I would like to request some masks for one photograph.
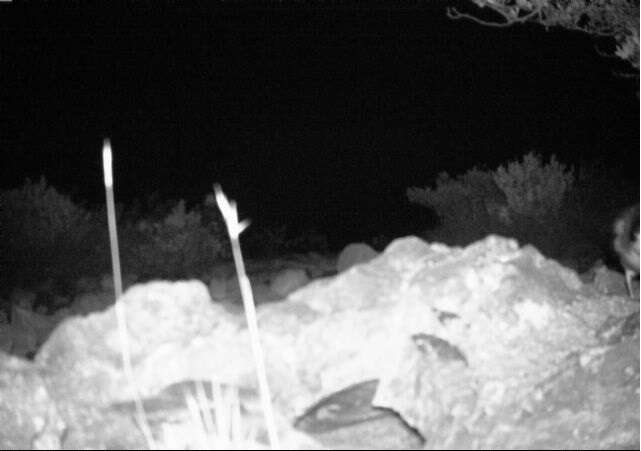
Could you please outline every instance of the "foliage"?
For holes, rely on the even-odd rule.
[[[213,197],[208,196],[202,204],[188,210],[183,199],[179,201],[160,219],[147,218],[123,224],[123,246],[121,247],[123,255],[123,269],[127,272],[132,272],[141,278],[158,277],[172,278],[183,277],[197,277],[208,267],[221,258],[228,258],[230,253],[220,216],[214,208]]]
[[[628,180],[614,169],[608,169],[604,161],[585,162],[578,166],[573,189],[569,193],[563,208],[563,223],[566,228],[565,233],[572,232],[574,237],[567,237],[566,242],[571,239],[577,242],[590,243],[591,246],[583,245],[583,252],[598,252],[598,257],[612,263],[619,260],[612,253],[611,238],[613,218],[620,214],[623,208],[634,203],[639,204],[639,180]],[[582,255],[581,259],[586,259],[590,255]]]
[[[481,238],[489,233],[496,233],[504,228],[504,223],[508,221],[505,196],[498,188],[491,173],[474,168],[455,178],[450,177],[446,172],[439,174],[436,181],[436,188],[408,188],[407,193],[409,201],[433,209],[439,218],[440,224],[438,234],[444,241],[454,244],[465,244]]]
[[[519,161],[512,162],[493,171],[481,171],[474,169],[453,179],[446,175],[440,175],[435,188],[408,188],[407,194],[410,201],[433,209],[442,221],[440,227],[426,232],[426,238],[453,244],[467,244],[490,233],[501,234],[517,238],[520,242],[533,244],[542,252],[580,270],[586,269],[595,259],[607,257],[610,241],[611,222],[620,208],[632,202],[638,202],[638,190],[626,190],[626,186],[638,186],[638,182],[626,184],[618,173],[603,171],[603,165],[596,162],[582,164],[576,172],[557,162],[554,155],[546,165],[538,154],[529,153]],[[611,180],[621,180],[615,185]]]
[[[281,256],[285,254],[311,252],[309,251],[326,252],[329,246],[327,239],[324,235],[317,231],[312,229],[304,230],[296,230],[292,227],[284,224],[272,225],[266,225],[254,224],[254,227],[250,227],[243,235],[243,250],[246,250],[248,254],[254,257],[268,257]]]
[[[104,274],[110,272],[109,241],[105,207],[90,211],[74,203],[70,198],[61,194],[43,178],[37,184],[27,180],[22,187],[0,192],[0,284],[6,288],[17,286],[28,288],[49,280],[68,289],[79,277]],[[225,235],[225,227],[212,195],[207,195],[202,203],[189,208],[184,200],[166,201],[153,196],[144,203],[135,203],[128,208],[117,205],[118,234],[123,271],[140,279],[198,277],[219,260],[231,258],[229,242]],[[267,228],[250,228],[247,237],[248,248],[259,256],[272,256],[289,252],[326,250],[327,244],[325,237],[313,231],[297,232],[287,226]]]
[[[79,277],[109,273],[109,246],[105,208],[92,212],[76,204],[68,197],[61,194],[42,177],[37,184],[28,179],[21,188],[0,192],[0,241],[2,285],[31,287],[50,279],[67,290]],[[139,215],[139,211],[125,210],[121,205],[118,209],[118,231],[124,271],[143,278],[160,277],[189,277],[196,276],[219,258],[227,258],[230,254],[221,219],[212,197],[192,209],[187,209],[183,200],[173,204],[171,210],[166,203],[157,202],[144,218]]]
[[[614,55],[629,63],[637,72],[639,68],[639,0],[471,0],[481,8],[488,8],[501,16],[504,22],[493,22],[484,20],[472,15],[459,12],[456,8],[448,8],[448,16],[455,19],[466,18],[485,25],[496,26],[509,26],[516,23],[535,22],[547,27],[558,26],[568,29],[581,31],[595,36],[606,36],[614,38],[617,47]]]
[[[533,153],[527,153],[520,162],[510,162],[506,167],[500,166],[492,175],[497,186],[505,194],[508,206],[511,212],[529,219],[543,219],[557,214],[574,182],[574,175],[572,170],[566,170],[566,166],[558,162],[553,154],[549,163],[544,166],[540,156]]]
[[[21,285],[40,282],[49,279],[59,280],[64,279],[68,281],[82,273],[90,272],[96,265],[92,258],[95,248],[98,244],[95,235],[97,225],[95,219],[89,211],[77,205],[68,197],[61,194],[53,187],[48,185],[44,177],[37,184],[27,179],[22,187],[0,192],[0,243],[2,255],[2,266],[3,282]]]

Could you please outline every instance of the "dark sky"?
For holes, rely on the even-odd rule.
[[[256,221],[313,224],[330,233],[352,238],[401,229],[416,219],[403,194],[408,186],[424,186],[441,170],[455,175],[477,164],[491,167],[532,150],[557,155],[566,162],[606,155],[612,165],[625,167],[639,180],[639,125],[638,80],[615,77],[613,71],[627,69],[620,61],[597,56],[595,45],[607,50],[611,44],[582,34],[531,26],[497,29],[445,18],[445,2],[350,2],[279,2],[260,7],[247,3],[201,4],[162,2],[115,2],[107,9],[94,2],[64,2],[0,5],[0,136],[3,160],[0,176],[2,187],[16,187],[28,176],[44,174],[52,184],[90,202],[103,201],[100,148],[104,135],[113,139],[116,197],[123,202],[158,190],[165,197],[199,200],[216,180],[240,205],[241,214]],[[470,1],[460,3],[468,12],[478,11]]]

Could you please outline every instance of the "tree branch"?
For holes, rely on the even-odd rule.
[[[540,15],[540,7],[531,12],[521,17],[511,17],[502,11],[495,8],[491,5],[487,5],[493,10],[502,16],[506,21],[505,23],[486,21],[475,16],[468,14],[459,12],[455,7],[447,7],[446,13],[448,17],[455,20],[462,19],[468,19],[485,26],[500,27],[508,27],[518,23],[524,23],[526,22],[535,16]]]
[[[503,18],[505,22],[482,19],[474,15],[461,12],[454,7],[447,7],[446,14],[452,20],[463,19],[469,20],[484,26],[505,28],[518,23],[522,24],[527,22],[538,23],[548,29],[555,26],[596,36],[614,38],[617,45],[614,55],[630,64],[635,69],[639,70],[639,0],[470,0],[480,8],[489,8]]]

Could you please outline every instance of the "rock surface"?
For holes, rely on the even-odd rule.
[[[639,304],[618,296],[608,296],[580,280],[576,273],[544,258],[532,247],[519,248],[515,241],[493,236],[462,249],[427,243],[413,237],[394,240],[379,257],[332,277],[318,279],[291,293],[284,301],[259,305],[257,313],[271,391],[282,439],[292,448],[311,449],[320,446],[311,437],[331,448],[368,447],[358,439],[374,430],[388,431],[389,442],[379,442],[380,448],[611,448],[639,446]],[[130,287],[119,301],[125,313],[135,388],[150,412],[150,424],[155,437],[185,416],[184,399],[171,395],[173,387],[211,379],[240,389],[242,410],[255,426],[254,438],[265,445],[249,336],[244,318],[211,301],[209,289],[200,281],[156,282]],[[62,447],[145,447],[145,440],[132,418],[134,393],[123,371],[121,336],[113,307],[104,311],[64,320],[41,347],[33,364],[0,356],[3,373],[17,367],[25,383],[1,388],[0,412],[29,411],[27,387],[42,387],[45,395],[33,408],[55,418],[47,432],[23,423],[6,443],[24,443],[45,437],[58,439]],[[294,423],[308,436],[291,429]]]
[[[46,372],[32,363],[0,352],[0,449],[59,449],[61,445],[61,439],[65,425],[57,410],[55,402],[50,396],[46,387]]]

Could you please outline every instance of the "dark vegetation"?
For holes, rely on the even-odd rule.
[[[595,163],[574,168],[563,165],[553,158],[547,162],[534,153],[493,170],[475,168],[456,176],[442,174],[426,188],[408,188],[408,201],[424,209],[435,221],[415,225],[423,239],[464,246],[493,233],[516,238],[522,244],[533,244],[546,255],[580,271],[586,270],[599,259],[615,267],[617,263],[611,253],[611,223],[618,213],[628,205],[638,201],[637,182]],[[89,208],[57,190],[43,178],[37,182],[27,180],[21,187],[0,192],[0,250],[2,257],[0,269],[3,297],[14,287],[33,289],[44,283],[53,284],[55,292],[70,296],[77,279],[111,273],[105,210]],[[183,200],[164,200],[156,196],[118,207],[119,240],[123,272],[141,281],[157,278],[200,278],[217,262],[231,258],[225,226],[211,194],[204,194],[202,202],[190,205]],[[241,237],[245,257],[270,259],[297,253],[338,251],[329,246],[325,234],[330,231],[302,229],[294,223],[264,224],[258,218]],[[380,251],[395,237],[378,234],[371,236],[362,235],[362,239]]]

